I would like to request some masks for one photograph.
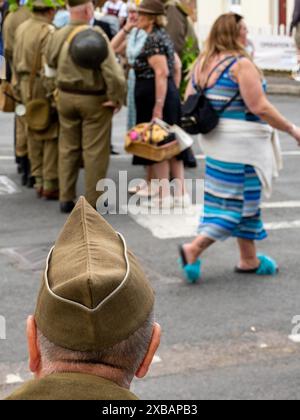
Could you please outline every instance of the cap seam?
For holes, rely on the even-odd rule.
[[[108,301],[123,288],[127,281],[129,277],[130,273],[130,264],[128,254],[128,249],[126,241],[122,234],[117,233],[123,244],[124,248],[124,255],[127,267],[125,276],[123,280],[119,286],[109,295],[101,302],[99,303],[97,307],[93,309],[89,308],[82,304],[62,297],[53,292],[53,291],[50,287],[49,283],[48,274],[51,257],[55,246],[52,247],[49,253],[46,264],[45,275],[45,280],[46,288],[50,294],[52,296],[56,299],[60,300],[60,301],[80,308],[89,313],[94,313],[100,310],[106,303]]]
[[[91,266],[90,253],[89,240],[88,231],[86,227],[85,220],[86,220],[85,213],[85,206],[83,205],[81,209],[82,217],[83,228],[85,241],[86,242],[87,256],[87,261],[88,281],[88,288],[89,296],[92,308],[94,305],[91,288]]]

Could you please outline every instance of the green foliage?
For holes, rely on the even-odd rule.
[[[9,7],[9,11],[11,12],[15,12],[18,8],[18,4],[16,0],[10,0],[8,1]]]
[[[65,0],[42,0],[44,4],[50,8],[64,7],[66,3],[65,4]],[[27,7],[31,10],[33,9],[34,5],[34,0],[27,0]]]
[[[183,76],[181,85],[180,90],[181,97],[184,98],[184,96],[188,83],[188,77],[193,66],[197,58],[198,58],[199,52],[198,48],[195,45],[194,39],[190,37],[191,38],[188,38],[185,45],[183,54],[181,59],[182,61],[182,72]]]

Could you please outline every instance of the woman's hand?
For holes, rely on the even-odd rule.
[[[163,106],[162,108],[161,104],[156,104],[156,105],[153,110],[153,116],[152,118],[153,120],[157,118],[158,119],[163,120]]]
[[[125,33],[127,33],[131,32],[132,29],[137,26],[137,19],[133,16],[129,16],[129,18],[128,18],[126,23],[123,28],[125,31]]]
[[[298,142],[298,146],[300,147],[300,127],[298,127],[294,125],[291,128],[291,130],[289,130],[289,134]]]

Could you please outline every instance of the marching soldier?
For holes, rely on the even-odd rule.
[[[16,32],[14,53],[13,56],[14,70],[16,74],[17,84],[23,103],[26,107],[26,120],[28,127],[28,140],[29,154],[32,176],[35,176],[35,186],[38,196],[49,200],[58,199],[58,121],[53,110],[48,94],[47,83],[44,73],[44,68],[43,61],[45,45],[50,34],[55,28],[50,25],[55,15],[55,4],[48,1],[40,0],[32,0],[33,12],[32,17],[22,24]]]
[[[56,72],[56,82],[58,89],[58,107],[60,123],[59,154],[60,204],[62,213],[69,213],[74,207],[74,201],[76,197],[76,186],[80,165],[83,159],[85,170],[86,196],[89,203],[95,208],[100,194],[97,190],[97,183],[106,176],[109,162],[112,119],[115,110],[121,107],[124,101],[126,85],[124,74],[115,57],[113,51],[105,34],[100,28],[92,28],[90,24],[94,15],[94,7],[91,0],[69,0],[71,19],[71,24],[51,35],[47,46],[46,57],[48,67]]]
[[[11,73],[13,68],[13,53],[15,42],[15,35],[18,28],[25,21],[30,18],[31,14],[27,6],[19,6],[19,0],[16,1],[17,10],[10,12],[5,19],[3,26],[4,50],[5,59],[6,59],[9,71],[8,72],[8,82],[14,83],[13,77]],[[16,130],[15,134],[16,138],[16,155],[22,174],[22,185],[26,185],[29,180],[30,170],[28,155],[26,124],[24,117],[20,117],[16,116]]]

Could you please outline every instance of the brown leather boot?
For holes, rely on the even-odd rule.
[[[59,198],[59,190],[49,191],[51,190],[43,190],[43,198],[48,201],[57,201]]]

